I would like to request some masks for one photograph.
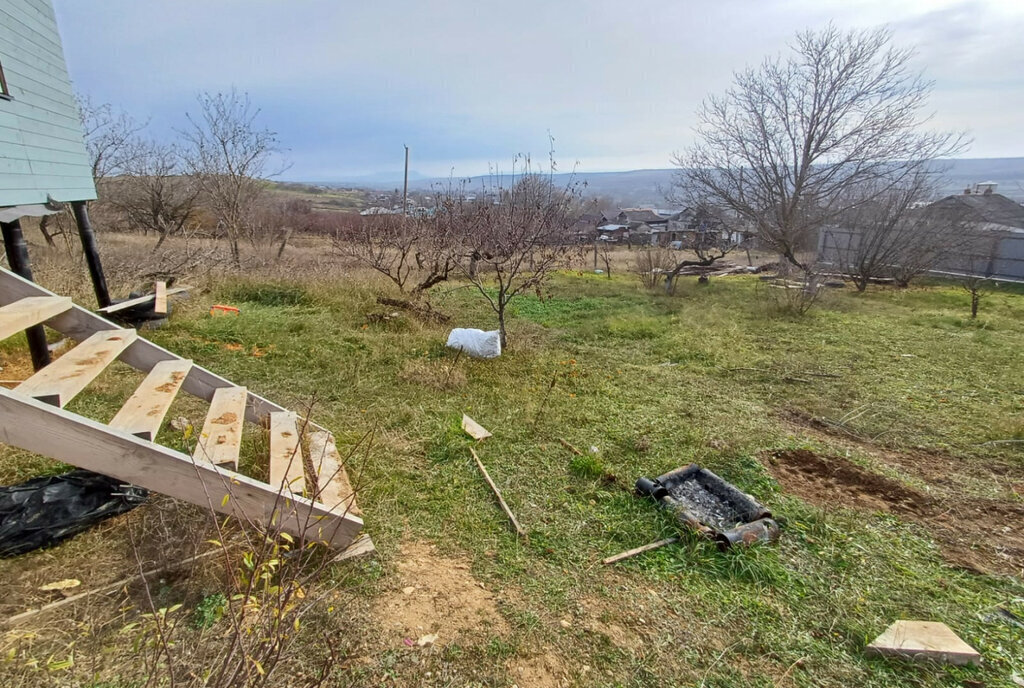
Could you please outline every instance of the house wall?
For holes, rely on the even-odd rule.
[[[0,207],[45,203],[48,195],[59,202],[96,199],[89,157],[86,150],[78,111],[67,70],[53,6],[50,0],[0,0],[0,66],[3,70],[11,99],[0,99]]]

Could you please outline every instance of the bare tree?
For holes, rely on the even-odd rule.
[[[398,214],[380,214],[366,217],[352,227],[336,232],[333,245],[340,254],[354,259],[388,278],[404,294],[409,286],[414,295],[421,294],[440,282],[447,280],[455,266],[456,261],[451,249],[449,229],[450,220],[436,215],[432,217],[408,217]]]
[[[116,110],[110,103],[94,104],[88,96],[78,96],[77,100],[86,146],[90,161],[94,181],[99,185],[105,178],[126,172],[126,166],[132,162],[138,154],[137,134],[145,128],[146,123],[139,123],[124,111]]]
[[[502,347],[508,346],[506,319],[509,304],[519,296],[532,290],[538,293],[553,271],[563,264],[572,252],[581,250],[572,232],[579,193],[575,182],[571,181],[563,188],[553,184],[553,162],[549,175],[535,172],[528,157],[517,156],[511,182],[507,187],[499,179],[492,187],[479,194],[475,201],[466,201],[463,194],[450,194],[441,212],[452,219],[452,236],[459,269],[471,282],[497,315]]]
[[[955,154],[967,146],[962,135],[921,132],[929,117],[921,115],[933,84],[910,70],[911,50],[893,48],[887,29],[843,32],[833,27],[819,32],[809,31],[798,33],[790,58],[768,58],[761,66],[736,73],[733,87],[720,96],[709,96],[698,113],[697,143],[673,160],[678,167],[675,189],[694,199],[730,209],[751,224],[760,240],[795,266],[806,268],[801,252],[811,247],[819,230],[850,209],[848,190],[854,186],[870,186],[880,195],[900,185],[937,158]]]
[[[922,170],[909,176],[903,184],[880,191],[871,183],[852,188],[844,202],[849,209],[837,217],[834,225],[824,229],[820,257],[835,264],[846,279],[851,280],[859,291],[864,291],[871,280],[881,278],[893,278],[901,286],[938,265],[945,257],[964,249],[969,239],[965,214],[950,209],[929,207],[926,202],[935,195],[935,185],[932,173]]]
[[[187,170],[196,180],[205,204],[216,219],[219,228],[228,239],[235,264],[240,263],[240,241],[245,238],[255,245],[251,213],[264,191],[264,179],[284,170],[268,170],[272,160],[280,151],[276,134],[256,123],[261,110],[253,106],[247,94],[240,94],[233,89],[227,93],[202,93],[198,95],[199,113],[195,116],[188,114],[190,126],[180,133],[185,143],[183,158]]]
[[[145,233],[154,232],[158,237],[156,248],[161,247],[168,236],[180,233],[194,215],[199,188],[192,178],[183,174],[180,155],[174,147],[151,141],[139,141],[134,146],[136,153],[124,164],[123,173],[116,181],[110,197],[110,204],[123,213],[131,227],[140,229]]]
[[[744,243],[744,234],[723,220],[720,213],[703,204],[698,204],[689,220],[684,239],[680,241],[680,247],[691,252],[697,257],[674,261],[674,267],[664,274],[666,293],[673,294],[675,287],[675,280],[684,269],[697,266],[708,267],[738,248]],[[707,280],[706,275],[702,275],[703,280]]]
[[[959,283],[970,295],[971,319],[977,318],[981,302],[984,296],[998,285],[993,277],[1001,240],[1007,235],[1003,232],[981,228],[975,228],[960,257],[960,267],[963,272]]]

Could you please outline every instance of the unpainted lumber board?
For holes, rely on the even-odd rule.
[[[154,287],[154,306],[153,310],[156,315],[166,315],[168,311],[167,303],[168,293],[166,282],[162,281],[156,281]]]
[[[0,442],[106,475],[246,521],[270,522],[294,536],[323,541],[337,550],[347,547],[361,531],[363,521],[355,515],[333,512],[301,496],[282,501],[276,488],[244,475],[223,469],[203,461],[195,461],[185,454],[110,428],[105,425],[0,387]]]
[[[23,298],[8,305],[0,307],[0,341],[36,325],[41,324],[50,318],[68,310],[73,306],[70,298],[53,296],[36,296]]]
[[[247,390],[243,387],[235,386],[215,390],[202,430],[199,435],[193,457],[196,461],[231,466],[234,470],[237,466],[244,420]]]
[[[917,661],[933,661],[956,665],[977,664],[981,658],[980,654],[958,636],[945,623],[907,620],[897,620],[865,648],[867,653],[882,656],[894,656],[908,658]]]
[[[305,488],[302,452],[296,414],[291,412],[276,412],[269,415],[269,443],[270,449],[269,472],[269,482],[272,486],[285,488],[295,494],[303,494]]]
[[[148,440],[154,440],[170,406],[193,364],[191,360],[179,359],[164,361],[156,364],[140,385],[109,423],[110,427],[125,431]]]
[[[325,508],[337,513],[352,513],[360,516],[361,512],[355,500],[355,494],[336,447],[335,439],[329,431],[316,430],[309,433],[309,451],[311,462],[316,471],[318,488],[315,498],[324,504]]]
[[[461,427],[465,432],[475,440],[480,441],[492,437],[492,433],[487,430],[473,419],[467,415],[463,414]]]
[[[16,388],[17,392],[60,407],[64,406],[90,383],[136,339],[138,333],[130,329],[115,329],[97,332],[50,364],[35,373]]]
[[[365,555],[375,552],[375,546],[370,536],[364,533],[360,535],[357,539],[335,558],[334,561],[338,562]]]
[[[97,309],[97,313],[107,314],[107,315],[146,304],[147,303],[156,301],[158,295],[154,293],[126,300],[103,308]],[[165,301],[164,306],[164,313],[166,313],[166,297],[190,290],[192,287],[184,286],[170,289],[165,289],[164,297]]]
[[[73,304],[71,309],[51,318],[47,326],[77,341],[83,340],[98,330],[112,329],[120,326],[85,308]],[[121,354],[120,361],[146,373],[159,361],[181,358],[175,354],[146,339],[140,337]],[[5,269],[0,268],[0,306],[9,304],[22,298],[33,296],[58,296],[52,292]],[[216,389],[236,386],[233,382],[200,366],[194,366],[187,377],[182,388],[185,392],[210,402]],[[289,410],[271,401],[250,391],[247,398],[246,419],[250,422],[258,424],[271,412]],[[304,426],[310,430],[327,430],[321,426],[307,419],[303,419]]]

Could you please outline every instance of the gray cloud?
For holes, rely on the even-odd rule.
[[[937,126],[974,130],[974,156],[1024,155],[1024,138],[1015,120],[1024,100],[1019,65],[1024,63],[1024,3],[1008,0],[982,2],[847,0],[639,0],[628,4],[608,1],[428,2],[398,0],[364,3],[299,0],[286,3],[266,0],[177,0],[173,3],[148,3],[131,0],[56,0],[70,70],[79,90],[151,120],[155,132],[166,134],[181,124],[198,91],[239,87],[263,108],[265,123],[280,133],[294,163],[288,177],[329,179],[398,168],[404,142],[412,146],[415,169],[432,174],[472,174],[521,150],[546,158],[548,130],[556,137],[557,154],[564,170],[578,160],[585,171],[667,166],[671,152],[689,143],[694,111],[705,94],[727,87],[732,71],[781,51],[796,30],[833,23],[843,27],[891,24],[898,43],[919,45],[919,63],[936,82]]]

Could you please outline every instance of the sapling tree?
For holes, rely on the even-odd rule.
[[[554,165],[544,174],[534,170],[528,157],[517,156],[513,173],[507,185],[500,179],[473,200],[466,200],[465,194],[449,192],[440,211],[451,223],[452,246],[459,272],[467,278],[496,314],[503,348],[507,347],[507,317],[509,304],[522,295],[532,291],[539,294],[554,270],[563,265],[573,252],[582,251],[572,232],[578,209],[578,187],[572,180],[565,186],[555,185],[553,178]]]

